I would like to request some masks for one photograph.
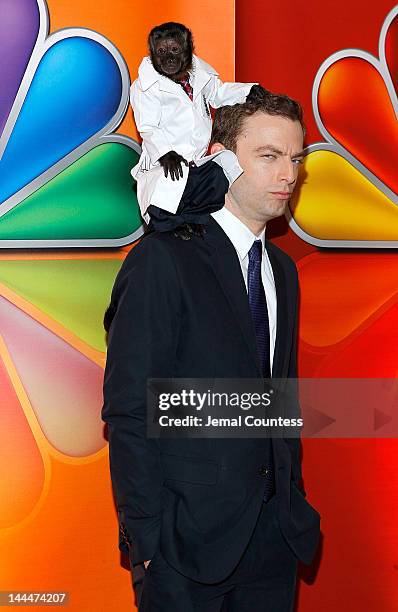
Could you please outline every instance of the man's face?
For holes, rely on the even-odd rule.
[[[300,123],[284,117],[274,116],[262,112],[258,112],[246,118],[237,141],[236,154],[244,172],[231,186],[228,196],[231,210],[250,222],[262,224],[273,218],[283,215],[297,180],[299,167],[303,157],[303,131]]]

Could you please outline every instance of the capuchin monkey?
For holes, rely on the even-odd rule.
[[[137,197],[143,218],[148,222],[150,217],[145,213],[151,204],[174,214],[178,207],[187,179],[189,166],[196,166],[195,162],[206,156],[212,128],[211,108],[245,102],[254,83],[223,83],[214,68],[195,55],[192,33],[185,25],[169,21],[153,28],[148,37],[149,56],[143,58],[138,71],[138,77],[131,86],[130,98],[137,128],[142,138],[142,151],[139,163],[130,171],[137,183]]]
[[[178,83],[187,78],[189,70],[192,68],[193,48],[194,50],[192,32],[184,25],[177,23],[166,23],[152,29],[149,35],[148,40],[152,65],[158,73]],[[157,159],[163,168],[166,178],[169,173],[172,180],[177,180],[183,176],[181,164],[183,163],[188,166],[187,160],[175,151],[170,151]]]

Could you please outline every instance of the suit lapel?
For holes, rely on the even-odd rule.
[[[207,227],[206,242],[210,248],[210,261],[211,265],[227,299],[233,311],[240,329],[244,337],[251,355],[258,371],[258,376],[262,376],[261,364],[257,350],[255,334],[250,309],[246,288],[238,256],[232,243],[216,221],[212,219]]]
[[[275,282],[277,301],[277,324],[276,337],[272,373],[272,377],[277,378],[282,378],[286,376],[286,372],[287,358],[290,353],[290,348],[288,345],[288,340],[291,335],[289,332],[290,328],[287,301],[288,300],[286,279],[283,267],[272,246],[267,240],[266,247],[272,268]]]
[[[211,248],[210,262],[224,292],[231,306],[257,368],[260,377],[262,375],[261,365],[257,349],[256,340],[247,293],[238,256],[232,243],[216,221],[212,219],[207,227],[206,242]],[[280,259],[270,243],[266,240],[266,248],[272,268],[275,282],[277,302],[277,328],[272,373],[273,378],[284,378],[287,374],[288,360],[291,348],[288,341],[292,336],[292,323],[288,307],[288,289],[284,269]]]

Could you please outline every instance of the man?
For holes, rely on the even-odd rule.
[[[116,281],[112,296],[112,308],[116,312],[110,329],[108,356],[105,377],[103,418],[109,425],[111,473],[117,503],[121,533],[121,548],[129,552],[134,576],[145,567],[140,611],[185,612],[252,611],[290,612],[294,602],[297,561],[312,562],[319,536],[319,515],[306,500],[302,486],[298,439],[150,439],[146,437],[146,378],[227,378],[296,377],[297,273],[293,261],[284,253],[265,239],[265,227],[270,220],[283,214],[296,181],[303,152],[302,108],[294,101],[259,88],[252,101],[220,109],[216,114],[212,138],[212,153],[227,147],[235,152],[244,172],[229,188],[223,208],[213,213],[203,236],[193,233],[190,240],[179,240],[178,233],[152,231],[128,254]],[[298,404],[292,407],[297,416]]]

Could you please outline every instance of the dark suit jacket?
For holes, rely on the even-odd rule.
[[[212,217],[206,234],[182,241],[171,232],[154,232],[147,235],[127,256],[116,279],[111,300],[115,314],[110,330],[104,386],[103,418],[109,425],[110,464],[119,517],[121,550],[129,550],[132,564],[153,558],[159,546],[168,562],[183,574],[193,579],[209,583],[220,581],[232,571],[249,540],[262,504],[264,481],[260,468],[264,460],[264,439],[150,439],[146,437],[146,378],[258,378],[262,376],[246,289],[237,254],[231,242]],[[273,439],[279,522],[283,533],[296,556],[306,564],[314,557],[319,535],[319,514],[306,500],[301,481],[300,440]],[[273,270],[277,295],[277,333],[272,375],[277,378],[296,377],[297,273],[293,261],[277,247],[267,241],[267,249]],[[298,416],[299,407],[297,402],[292,411]]]

